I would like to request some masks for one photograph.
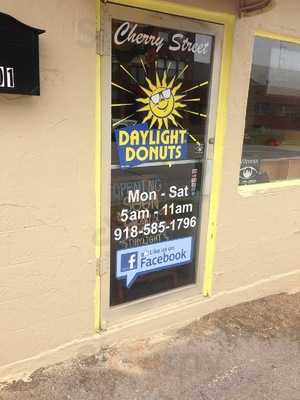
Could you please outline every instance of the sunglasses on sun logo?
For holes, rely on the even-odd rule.
[[[151,101],[155,104],[158,104],[161,100],[165,99],[169,99],[171,95],[171,91],[170,89],[166,89],[161,92],[153,95],[153,96],[150,97]]]

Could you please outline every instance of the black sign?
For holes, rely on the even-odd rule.
[[[242,158],[241,162],[240,171],[240,184],[253,184],[258,183],[259,174],[260,166],[260,160],[255,158]]]
[[[31,95],[40,95],[39,67],[39,35],[46,31],[28,26],[18,21],[14,18],[5,14],[0,13],[0,72],[0,93],[20,94]]]

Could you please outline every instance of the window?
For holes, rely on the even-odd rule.
[[[213,61],[214,39],[213,35],[181,31],[156,26],[113,19],[112,24],[112,89],[111,176],[111,244],[110,305],[115,306],[161,293],[195,284],[197,280],[198,264],[197,260],[201,220],[203,167],[206,160],[205,146],[209,117],[209,99]]]
[[[256,37],[255,42],[247,108],[243,148],[240,171],[240,185],[252,184],[300,178],[300,45],[283,41]]]

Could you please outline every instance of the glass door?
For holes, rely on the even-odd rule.
[[[103,140],[102,225],[105,229],[102,233],[102,300],[105,321],[119,320],[128,315],[150,308],[155,303],[159,306],[178,298],[201,293],[201,270],[203,266],[210,185],[219,65],[222,31],[220,26],[176,17],[115,6],[104,6],[104,50],[102,76],[103,88],[103,125],[102,130]]]

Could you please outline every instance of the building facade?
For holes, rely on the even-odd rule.
[[[0,377],[4,379],[32,371],[40,366],[67,358],[80,352],[90,353],[104,343],[143,335],[196,318],[220,308],[283,291],[296,291],[300,286],[300,32],[299,24],[300,6],[297,0],[277,0],[264,9],[249,13],[249,3],[232,0],[202,0],[170,1],[124,0],[103,2],[91,0],[40,1],[34,0],[0,0],[0,12],[26,24],[47,31],[39,36],[40,97],[9,92],[12,86],[17,88],[19,76],[12,65],[0,57],[1,169],[0,240]],[[10,38],[0,28],[0,34],[10,46]]]

